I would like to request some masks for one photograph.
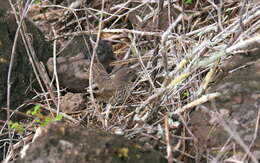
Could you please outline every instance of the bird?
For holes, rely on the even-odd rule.
[[[135,70],[129,67],[115,68],[115,71],[108,73],[102,64],[97,60],[93,64],[92,73],[92,77],[95,84],[97,85],[98,91],[95,96],[101,101],[109,100],[112,97],[120,97],[120,102],[124,98],[132,80],[134,79]],[[85,58],[83,53],[79,53],[79,54],[72,57],[56,57],[56,69],[58,76],[59,82],[61,86],[66,87],[69,91],[77,93],[86,92],[89,85],[90,72],[90,68],[91,60]],[[47,63],[47,69],[52,76],[54,72],[54,59],[50,58]]]
[[[98,88],[100,91],[98,95],[99,99],[104,100],[108,100],[112,97],[114,97],[113,102],[116,99],[117,102],[122,102],[125,98],[132,84],[132,80],[134,79],[135,74],[135,70],[131,68],[127,67],[123,67],[112,73],[103,75],[99,75],[94,78],[95,83],[96,83]]]
[[[91,47],[89,37],[85,36],[78,37],[77,35],[72,41],[63,51],[60,56],[56,57],[56,70],[58,77],[60,85],[67,88],[71,92],[77,93],[86,92],[89,85],[90,71],[90,67],[92,56],[92,49],[86,47]],[[109,65],[113,60],[113,53],[110,45],[106,42],[100,39],[100,44],[97,49],[96,54],[93,60],[92,73],[92,81],[97,85],[98,91],[97,96],[102,98],[100,99],[108,99],[113,96],[117,94],[121,94],[128,88],[129,84],[133,78],[134,72],[132,68],[128,67],[115,67],[111,73]],[[54,59],[50,57],[47,63],[47,68],[50,76],[54,74]]]

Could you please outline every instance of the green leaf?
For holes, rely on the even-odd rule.
[[[35,4],[40,4],[41,0],[35,0],[34,3]]]
[[[32,109],[27,111],[26,114],[37,115],[35,114],[39,113],[41,106],[39,105],[35,105]]]
[[[58,114],[55,118],[56,121],[59,121],[64,117],[60,114]]]
[[[14,130],[21,134],[23,134],[25,130],[25,129],[21,123],[15,122],[16,123],[11,122],[10,125],[11,128],[14,129],[16,129]]]
[[[47,121],[43,122],[39,125],[43,127],[44,127],[48,125],[49,123],[50,122],[45,122]]]
[[[30,114],[35,115],[38,113],[39,113],[41,106],[39,105],[35,105],[33,108],[33,112]]]
[[[186,2],[185,0],[186,4],[192,4],[193,2],[193,0],[186,0]]]
[[[41,120],[37,118],[34,120],[39,123],[41,123]]]
[[[15,122],[16,123],[11,123],[11,127],[12,129],[16,129],[19,125],[19,123]]]

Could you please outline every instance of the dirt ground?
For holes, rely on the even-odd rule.
[[[38,161],[44,158],[59,161],[72,162],[78,159],[84,162],[118,162],[147,162],[148,157],[155,162],[240,162],[259,162],[260,158],[259,126],[260,112],[259,108],[260,54],[259,48],[260,40],[260,3],[256,1],[206,1],[202,0],[162,1],[132,1],[118,0],[114,1],[58,0],[48,0],[9,5],[9,9],[21,16],[28,10],[24,16],[28,21],[36,25],[38,32],[44,34],[46,47],[41,43],[36,43],[35,34],[22,26],[20,37],[32,35],[19,40],[19,44],[25,45],[14,63],[14,67],[19,63],[28,66],[28,71],[18,68],[20,76],[10,91],[8,86],[10,72],[15,78],[17,70],[10,71],[12,48],[16,26],[8,46],[5,37],[1,38],[1,43],[8,47],[8,51],[0,54],[0,64],[5,67],[1,81],[5,82],[1,96],[1,114],[5,115],[1,122],[2,129],[0,135],[4,135],[6,140],[1,146],[6,152],[4,158],[6,163],[16,158],[18,162]],[[24,158],[20,159],[23,146],[28,145],[37,134],[37,130],[43,130],[31,145]],[[10,122],[10,118],[14,122],[20,122],[14,128]],[[17,95],[5,93],[20,90]],[[21,100],[19,96],[22,92],[26,92]],[[4,20],[5,16],[1,16],[0,23]],[[70,150],[71,146],[76,146],[75,150]],[[36,65],[33,71],[32,64]],[[11,139],[12,134],[16,139]],[[26,114],[26,110],[32,110]],[[62,115],[61,121],[58,115]]]

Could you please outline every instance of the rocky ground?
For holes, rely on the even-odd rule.
[[[14,47],[17,18],[6,10],[13,11],[8,1],[4,1],[0,11],[0,69],[1,73],[0,94],[1,158],[6,162],[85,162],[250,162],[256,163],[260,160],[259,141],[259,126],[260,58],[259,43],[260,39],[259,24],[259,1],[236,1],[228,2],[194,1],[158,2],[148,1],[105,1],[102,8],[101,1],[61,1],[41,1],[30,4],[14,4],[20,16],[28,7],[29,11],[25,16],[26,25],[22,25],[15,52],[11,52]],[[14,127],[14,121],[18,124]]]

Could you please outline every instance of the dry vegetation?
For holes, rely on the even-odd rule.
[[[72,123],[80,123],[90,126],[96,126],[117,134],[143,141],[164,152],[170,162],[174,160],[190,160],[185,158],[195,159],[196,155],[189,150],[192,143],[196,139],[188,128],[189,112],[195,107],[219,96],[218,92],[207,94],[205,92],[211,82],[217,82],[216,75],[223,60],[235,54],[247,52],[254,47],[255,42],[260,40],[259,30],[260,26],[260,7],[256,1],[241,1],[237,0],[231,1],[193,0],[190,4],[184,1],[149,1],[141,0],[131,1],[121,0],[113,1],[91,1],[84,6],[76,1],[67,7],[60,5],[43,2],[27,5],[24,9],[30,8],[29,17],[37,23],[45,33],[48,40],[52,41],[55,48],[61,46],[68,37],[81,34],[96,34],[110,41],[113,45],[114,53],[118,60],[111,65],[118,65],[127,64],[138,67],[137,76],[131,88],[127,91],[128,95],[123,103],[101,103],[89,95],[88,107],[81,111],[73,114],[62,113],[65,121]],[[57,105],[60,101],[54,96],[56,93],[46,90],[36,96],[41,96],[43,100],[38,104],[53,114],[57,114]],[[171,154],[179,152],[177,158]],[[42,85],[49,84],[43,81]],[[44,75],[39,72],[39,76]]]

